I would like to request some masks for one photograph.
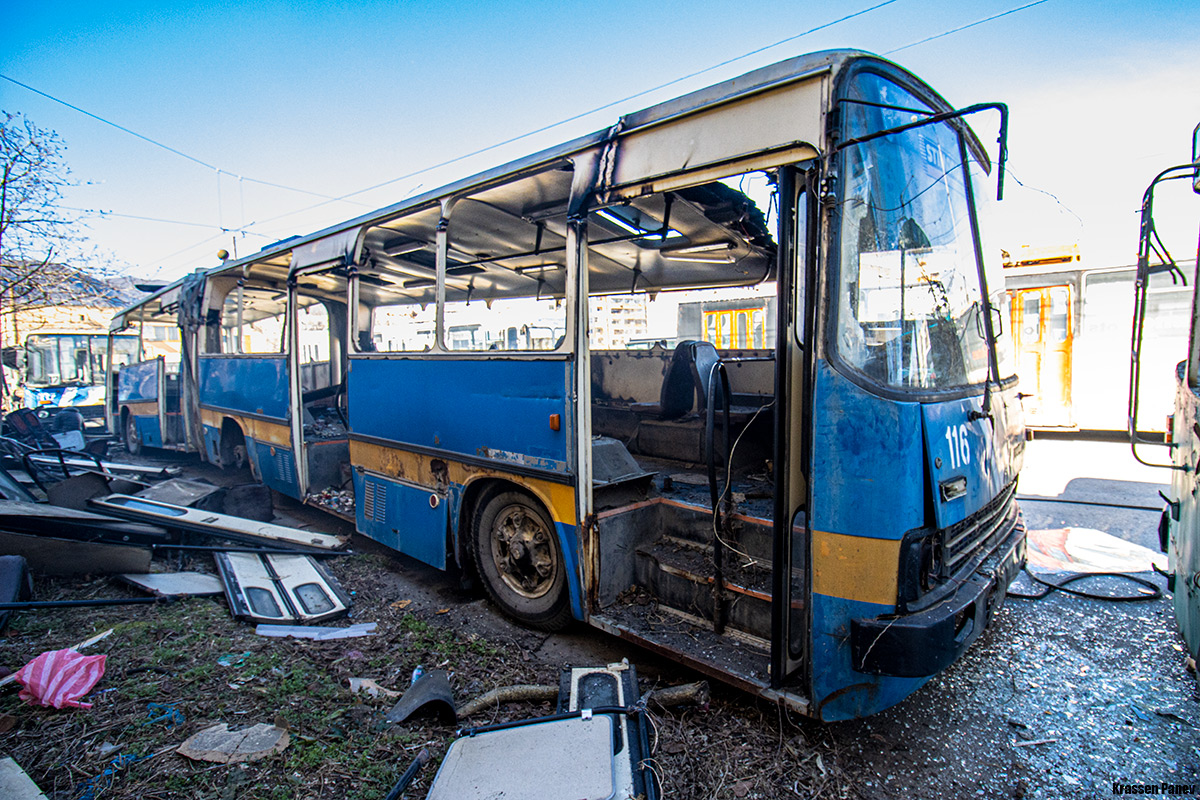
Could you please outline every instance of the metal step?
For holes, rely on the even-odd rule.
[[[663,515],[662,526],[672,537],[706,546],[712,542],[714,522],[711,507],[691,504],[672,499],[664,499],[660,501]],[[770,562],[774,539],[773,524],[770,520],[735,513],[729,520],[731,529],[729,533],[722,532],[722,536],[728,544],[758,561]]]
[[[672,536],[665,536],[636,550],[635,574],[638,586],[648,592],[662,605],[704,620],[711,626],[714,606],[712,547]],[[724,587],[726,621],[729,627],[762,639],[769,639],[771,634],[771,563],[751,562],[726,549]]]
[[[663,614],[649,606],[624,604],[605,609],[588,617],[589,624],[734,687],[783,705],[801,714],[809,714],[809,702],[797,687],[771,687],[769,679],[769,644],[754,637],[742,635],[718,635],[699,626],[700,620],[688,620],[683,614]]]

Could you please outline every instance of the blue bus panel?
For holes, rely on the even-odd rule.
[[[569,475],[567,417],[569,410],[570,363],[564,360],[352,359],[348,380],[349,417],[355,434],[392,442],[445,451],[545,471]],[[560,431],[552,430],[549,417],[560,414]]]
[[[286,356],[282,355],[263,356],[204,356],[199,359],[199,400],[204,405],[283,420],[288,419],[289,387]]]

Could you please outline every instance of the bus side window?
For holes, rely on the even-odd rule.
[[[284,352],[283,339],[286,304],[286,293],[277,290],[246,286],[241,289],[240,296],[241,300],[239,308],[239,292],[235,288],[226,296],[221,314],[221,351],[225,353],[274,354]]]

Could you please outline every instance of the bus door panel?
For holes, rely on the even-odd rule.
[[[1071,286],[1067,285],[1014,290],[1011,311],[1018,370],[1022,383],[1022,391],[1031,395],[1026,401],[1026,420],[1030,425],[1053,426],[1069,426],[1073,424],[1072,385],[1073,330]]]
[[[773,686],[793,685],[807,681],[811,655],[809,616],[811,604],[811,589],[808,572],[809,531],[807,513],[810,483],[807,459],[811,438],[806,428],[811,401],[808,394],[812,364],[811,334],[815,312],[805,300],[816,295],[808,288],[816,268],[807,234],[816,227],[809,223],[815,211],[807,201],[805,173],[793,168],[781,169],[779,193],[781,201],[779,241],[783,243],[777,280],[775,358],[775,437],[776,461],[772,593],[771,675]],[[765,306],[729,311],[739,321],[738,334],[744,327],[747,346],[765,345]]]
[[[810,509],[812,598],[812,699],[821,719],[833,721],[864,716],[900,701],[927,679],[864,674],[853,669],[850,634],[851,621],[894,613],[897,604],[899,559],[903,534],[925,524],[925,481],[912,479],[925,474],[921,404],[891,400],[869,393],[822,361],[817,362],[812,415],[813,434]]]
[[[125,408],[132,418],[132,423],[140,441],[151,447],[163,447],[163,439],[160,424],[161,405],[160,397],[162,362],[162,357],[125,366],[119,371],[117,391],[118,408]]]

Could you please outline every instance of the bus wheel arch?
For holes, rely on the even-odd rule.
[[[120,429],[124,445],[127,452],[132,455],[140,455],[142,448],[142,443],[136,428],[136,421],[133,414],[127,408],[123,408],[121,412],[121,425]]]
[[[233,471],[239,470],[247,466],[249,462],[246,438],[240,425],[231,418],[225,418],[222,422],[218,453],[221,467]]]
[[[466,538],[477,573],[489,598],[507,615],[532,628],[547,631],[557,631],[565,627],[572,619],[567,583],[567,566],[554,522],[545,505],[532,493],[508,481],[492,481],[472,494],[467,509],[470,523]]]

